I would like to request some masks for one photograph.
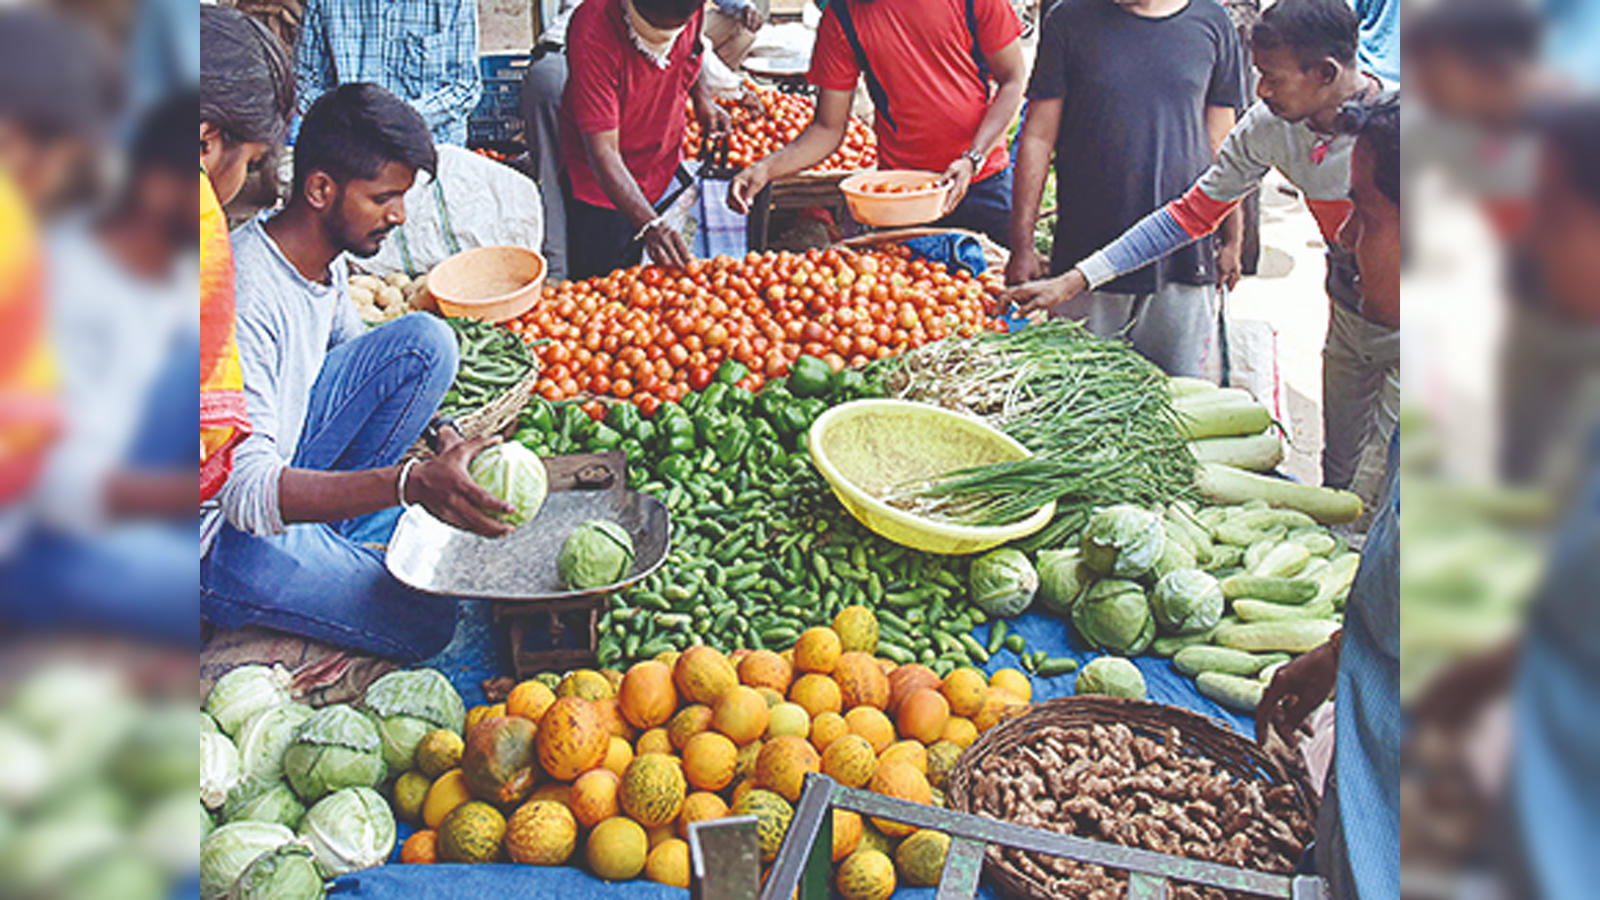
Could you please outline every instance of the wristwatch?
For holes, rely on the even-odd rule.
[[[430,420],[424,431],[424,440],[429,449],[437,453],[440,434],[447,427],[455,430],[459,436],[464,436],[455,418],[448,415],[439,415]]]
[[[986,154],[980,152],[974,149],[968,149],[961,155],[973,164],[974,168],[974,174],[982,170],[986,161]]]

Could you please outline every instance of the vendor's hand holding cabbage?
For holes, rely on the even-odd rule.
[[[449,430],[443,430],[440,437],[440,454],[413,466],[404,484],[404,501],[421,505],[442,522],[486,537],[497,538],[507,536],[515,529],[510,518],[519,515],[520,506],[497,497],[478,482],[469,471],[469,463],[483,451],[498,443],[498,436],[492,435],[471,439],[462,439]]]

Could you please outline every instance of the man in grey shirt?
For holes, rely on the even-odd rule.
[[[348,298],[344,252],[372,256],[388,231],[405,220],[403,196],[420,168],[432,172],[437,161],[426,124],[412,108],[375,84],[357,83],[339,87],[319,99],[306,114],[296,148],[294,193],[282,213],[238,228],[233,237],[237,290],[237,335],[253,432],[236,450],[232,473],[202,522],[202,618],[221,627],[262,626],[408,662],[433,654],[450,640],[456,619],[454,601],[416,594],[386,572],[381,555],[350,538],[368,515],[396,506],[419,504],[447,523],[493,538],[511,530],[492,516],[509,508],[473,483],[466,463],[494,438],[468,441],[442,430],[434,458],[397,464],[428,423],[455,376],[459,353],[451,330],[435,317],[415,313],[367,333]]]

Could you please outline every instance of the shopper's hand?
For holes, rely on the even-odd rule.
[[[440,433],[440,450],[437,456],[413,466],[406,484],[406,500],[421,505],[436,518],[450,525],[490,538],[504,537],[514,530],[512,526],[494,517],[499,514],[515,511],[513,506],[495,497],[476,483],[468,472],[468,465],[477,453],[499,441],[498,434],[467,440],[447,429]]]
[[[1060,277],[1029,282],[1009,289],[1000,294],[997,314],[1004,315],[1014,307],[1017,315],[1026,316],[1034,312],[1055,310],[1087,290],[1088,283],[1080,271],[1075,268]]]
[[[1242,278],[1242,242],[1220,242],[1217,247],[1217,287],[1232,290]]]
[[[715,101],[708,99],[704,102],[695,104],[696,115],[701,127],[701,132],[707,140],[725,135],[731,130],[732,126],[731,114]]]
[[[1007,285],[1018,285],[1037,280],[1048,274],[1048,263],[1043,256],[1031,247],[1021,247],[1011,255],[1004,273]]]
[[[1256,712],[1257,742],[1265,742],[1267,734],[1274,731],[1287,740],[1320,704],[1327,700],[1334,688],[1339,658],[1339,643],[1336,638],[1295,659],[1279,669],[1266,689]]]
[[[746,6],[741,15],[741,23],[745,29],[751,32],[755,32],[759,30],[764,23],[764,18],[759,9],[757,9],[753,2]]]
[[[976,173],[975,167],[972,161],[964,155],[954,160],[940,176],[940,183],[949,186],[941,216],[949,214],[964,198]]]
[[[734,211],[741,214],[748,214],[756,196],[765,186],[768,180],[767,169],[762,163],[758,162],[744,169],[732,179],[727,194],[729,207]]]
[[[648,228],[644,235],[644,242],[650,253],[651,259],[658,264],[680,269],[687,267],[691,260],[692,256],[681,234],[664,223],[657,223]]]

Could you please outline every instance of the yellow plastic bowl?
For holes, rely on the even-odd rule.
[[[919,478],[929,478],[962,468],[1026,458],[1032,454],[1021,444],[977,419],[935,406],[907,401],[870,399],[850,402],[827,411],[812,424],[807,436],[809,454],[845,508],[862,523],[881,536],[914,549],[943,554],[967,554],[980,552],[1039,531],[1053,518],[1054,502],[1020,521],[1000,526],[964,526],[915,515],[878,500],[877,495],[891,488]]]

